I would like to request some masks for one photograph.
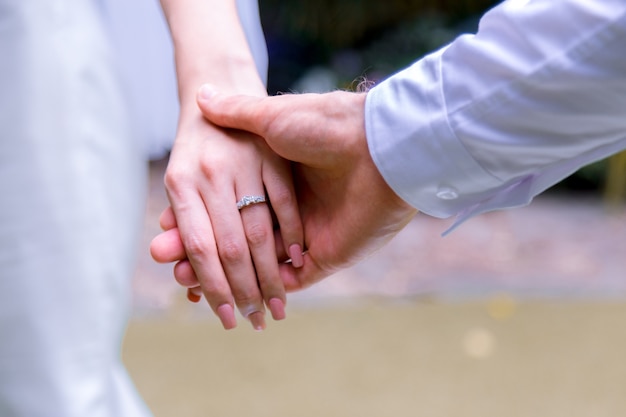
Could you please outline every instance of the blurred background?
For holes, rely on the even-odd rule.
[[[168,157],[157,157],[151,164],[150,188],[138,269],[134,280],[135,314],[125,343],[124,358],[138,387],[157,417],[166,416],[377,416],[614,416],[626,414],[626,302],[626,213],[622,205],[625,173],[622,155],[588,166],[536,199],[529,207],[483,215],[466,223],[447,237],[440,236],[452,222],[420,215],[388,246],[358,266],[341,272],[313,288],[290,298],[285,322],[270,322],[267,331],[256,334],[241,318],[239,329],[225,333],[205,304],[191,305],[173,279],[170,265],[156,265],[146,252],[150,239],[158,233],[158,215],[167,203],[161,180]],[[352,89],[361,78],[378,81],[463,33],[476,31],[478,19],[495,0],[386,0],[303,0],[296,2],[260,0],[270,56],[269,92],[320,92],[339,88]]]

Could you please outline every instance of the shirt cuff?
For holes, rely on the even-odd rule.
[[[444,96],[442,92],[441,59],[443,48],[384,81],[369,92],[366,101],[365,112],[366,132],[370,153],[381,174],[391,188],[405,201],[424,213],[436,217],[445,218],[462,213],[481,212],[480,206],[495,195],[529,179],[522,178],[506,183],[492,175],[479,164],[455,135],[449,124]],[[523,205],[532,199],[528,194],[521,193],[512,205]]]

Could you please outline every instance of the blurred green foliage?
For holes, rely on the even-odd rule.
[[[450,41],[461,32],[474,31],[476,19],[497,2],[493,0],[304,0],[297,1],[260,0],[261,14],[270,52],[270,92],[285,91],[308,69],[314,66],[329,66],[337,73],[339,86],[344,88],[359,76],[366,75],[376,80],[404,67],[425,54]]]
[[[491,0],[302,0],[298,1],[270,0],[261,0],[260,4],[265,21],[274,27],[280,27],[284,34],[318,42],[328,48],[343,48],[352,47],[375,33],[384,31],[403,22],[434,13],[443,14],[454,20],[481,13],[498,2]]]

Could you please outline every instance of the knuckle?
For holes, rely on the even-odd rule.
[[[224,166],[223,162],[223,158],[216,154],[212,154],[211,158],[205,157],[201,158],[199,162],[199,167],[201,172],[206,178],[210,180],[214,178],[221,173],[223,173],[223,171],[220,167]]]
[[[282,187],[273,193],[271,201],[273,207],[279,207],[284,208],[295,206],[295,201],[294,196],[290,190],[286,187]]]
[[[177,168],[173,168],[169,165],[164,176],[164,184],[167,190],[174,193],[178,193],[191,179],[191,174],[185,169]]]
[[[174,270],[174,274],[175,278],[179,285],[187,288],[198,285],[199,283],[195,274],[188,261],[182,261],[175,265]]]
[[[206,238],[198,234],[191,234],[186,237],[184,241],[184,246],[188,257],[192,259],[203,257],[212,254],[214,250],[208,238]]]
[[[234,240],[229,240],[221,244],[218,244],[218,251],[221,259],[226,262],[231,263],[237,263],[241,261],[244,257],[247,249],[244,244],[238,241]]]
[[[270,234],[270,230],[264,225],[260,223],[252,223],[246,227],[246,234],[248,243],[251,248],[255,248],[261,246],[268,241]]]

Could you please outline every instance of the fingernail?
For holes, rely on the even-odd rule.
[[[272,316],[274,320],[282,320],[286,318],[285,306],[282,300],[278,298],[273,298],[269,300],[269,308],[271,312]]]
[[[291,260],[292,265],[296,268],[301,268],[304,264],[301,246],[298,244],[294,244],[289,247],[289,253]]]
[[[203,99],[209,99],[214,96],[216,92],[214,88],[214,87],[209,84],[205,84],[200,87],[200,88],[198,92],[198,96]]]
[[[248,315],[248,319],[249,319],[255,331],[261,331],[265,329],[266,325],[263,312],[258,311],[252,313]]]
[[[223,304],[217,308],[216,312],[218,316],[222,323],[223,327],[227,330],[235,328],[237,325],[233,307],[229,304]]]
[[[188,289],[187,290],[187,297],[190,302],[197,303],[201,300],[201,295],[197,294],[194,290],[196,289],[194,288],[190,288]]]

